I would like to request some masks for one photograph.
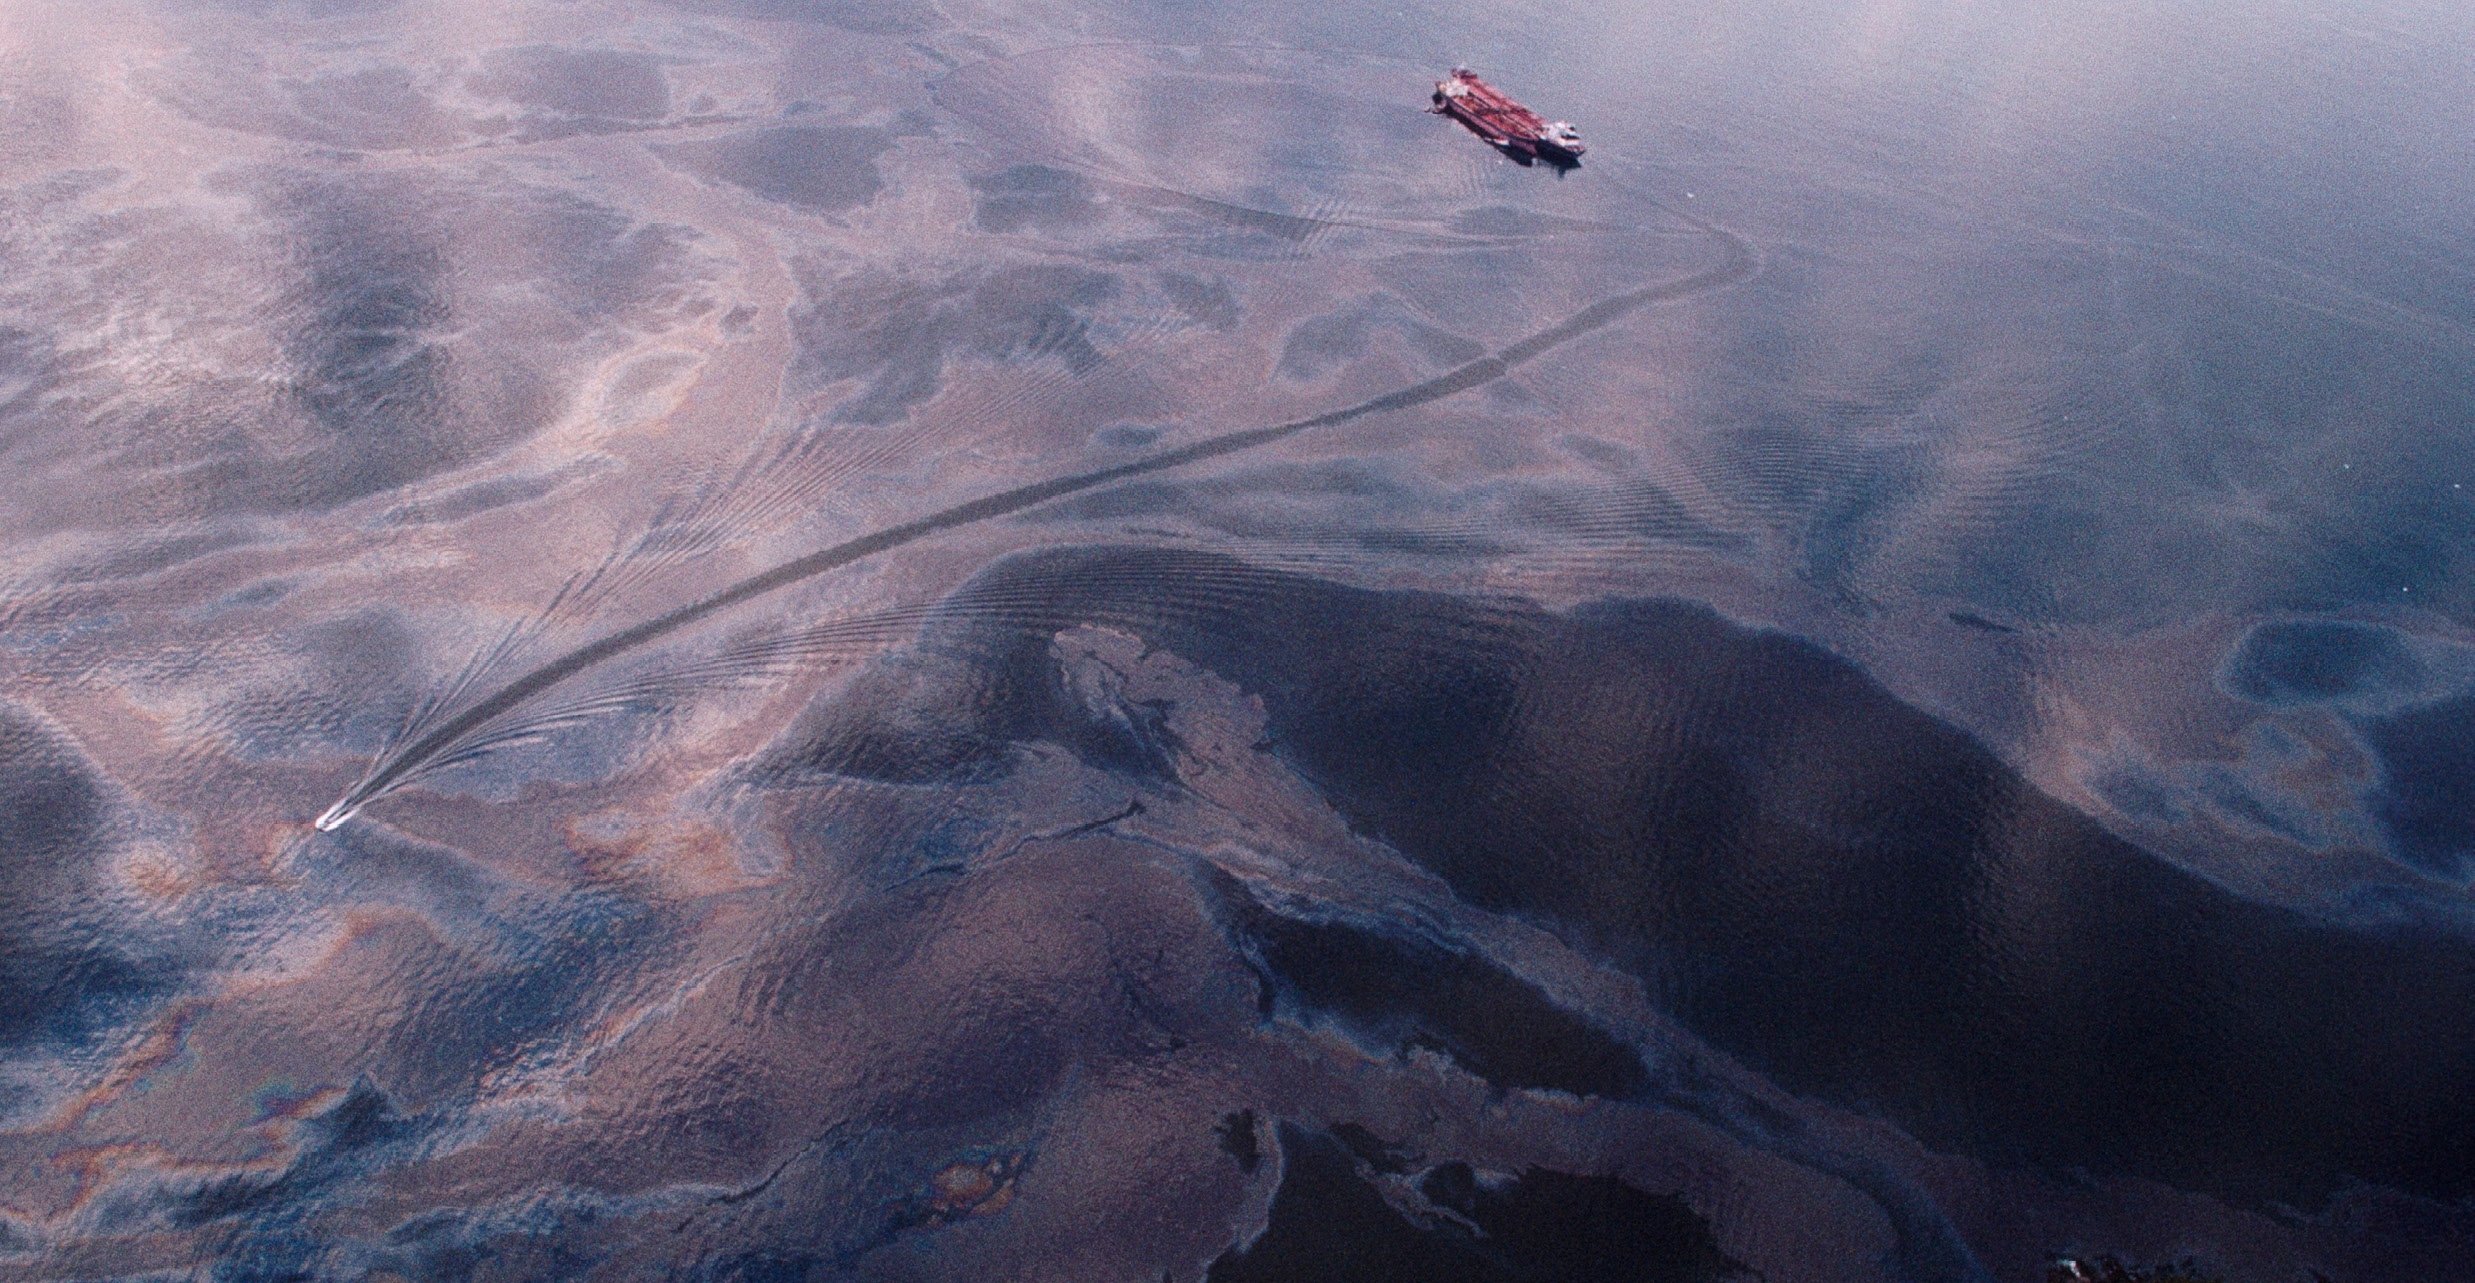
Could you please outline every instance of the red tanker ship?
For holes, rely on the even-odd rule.
[[[1550,123],[1463,67],[1436,84],[1431,111],[1450,116],[1489,143],[1525,164],[1540,158],[1561,168],[1577,165],[1586,148],[1573,125],[1560,121]]]

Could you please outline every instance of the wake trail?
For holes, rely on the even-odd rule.
[[[493,692],[392,755],[382,755],[359,781],[315,821],[317,829],[330,832],[432,760],[465,747],[466,738],[532,697],[588,669],[754,598],[934,535],[1015,513],[1101,486],[1256,449],[1314,429],[1340,425],[1366,416],[1422,406],[1491,383],[1550,350],[1611,324],[1639,308],[1732,286],[1754,275],[1761,263],[1751,245],[1732,233],[1671,206],[1667,211],[1692,224],[1724,247],[1721,262],[1700,272],[1601,299],[1559,323],[1495,353],[1472,360],[1431,380],[1310,418],[1227,433],[1127,463],[1015,487],[841,542],[770,568],[681,607],[552,658]]]

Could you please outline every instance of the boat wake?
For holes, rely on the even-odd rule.
[[[756,637],[669,671],[554,698],[571,680],[748,601],[940,534],[1011,515],[1110,485],[1252,451],[1304,433],[1429,404],[1486,386],[1563,345],[1608,326],[1641,309],[1726,288],[1755,275],[1762,259],[1743,237],[1646,195],[1650,205],[1681,223],[1716,252],[1699,270],[1603,297],[1545,328],[1412,385],[1314,416],[1227,432],[1130,461],[1017,486],[849,538],[773,566],[654,617],[567,650],[491,687],[488,676],[508,669],[556,620],[581,618],[652,571],[715,549],[736,517],[799,505],[825,483],[767,481],[786,464],[805,477],[818,449],[804,438],[777,445],[710,494],[682,502],[636,542],[575,579],[535,618],[511,628],[405,722],[355,783],[314,821],[319,830],[334,831],[372,802],[418,778],[606,713],[654,707],[688,694],[756,681],[804,664],[842,661],[897,640],[928,617],[929,607],[911,607]],[[1344,220],[1308,220],[1269,211],[1244,210],[1310,238]],[[1242,208],[1191,193],[1172,193],[1226,212]],[[857,466],[845,459],[827,471],[841,477]]]

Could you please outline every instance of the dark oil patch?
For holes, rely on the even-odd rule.
[[[900,421],[943,389],[948,364],[957,360],[1002,364],[1056,361],[1074,375],[1088,374],[1106,359],[1091,337],[1092,313],[1121,293],[1119,277],[1078,267],[1041,265],[1014,268],[956,279],[926,281],[898,275],[839,278],[812,275],[802,283],[808,300],[791,312],[791,328],[800,346],[785,380],[794,393],[819,394],[846,380],[860,380],[860,390],[832,410],[837,421],[877,426]]]
[[[838,212],[869,203],[881,190],[884,182],[875,161],[894,145],[890,132],[870,127],[780,126],[656,148],[671,164],[701,177],[728,183],[775,202],[821,212]]]
[[[182,979],[180,966],[124,952],[108,938],[80,933],[74,926],[94,913],[95,861],[104,854],[114,811],[101,778],[72,746],[35,718],[0,705],[0,1049],[36,1043],[78,1049],[152,1008]],[[0,1108],[13,1107],[12,1091],[0,1089]]]
[[[2382,626],[2335,621],[2282,621],[2255,626],[2237,645],[2225,664],[2224,684],[2230,692],[2246,700],[2273,705],[2340,700],[2363,695],[2411,694],[2423,687],[2426,673],[2401,633]]]
[[[2475,947],[2427,928],[2349,929],[2239,898],[2127,843],[2033,787],[1962,732],[1902,703],[1847,662],[1793,637],[1739,628],[1696,604],[1610,600],[1562,614],[1415,592],[1371,592],[1197,554],[1089,548],[1027,555],[995,568],[969,591],[1042,595],[1060,619],[1105,622],[1229,679],[1264,700],[1270,744],[1363,832],[1392,844],[1480,908],[1528,917],[1644,977],[1659,1005],[1791,1090],[1886,1116],[1933,1145],[2002,1162],[2131,1174],[2247,1200],[2313,1204],[2350,1178],[2451,1198],[2475,1186]]]
[[[1219,277],[1205,278],[1177,272],[1163,272],[1158,279],[1162,290],[1187,319],[1218,331],[1234,330],[1238,320],[1238,309],[1227,281]]]
[[[301,1151],[283,1168],[270,1172],[249,1171],[213,1180],[168,1210],[173,1224],[186,1227],[227,1220],[299,1215],[319,1194],[409,1156],[403,1152],[436,1132],[436,1120],[400,1113],[395,1102],[366,1078],[356,1080],[328,1109],[301,1122]]]
[[[2475,694],[2419,707],[2365,723],[2361,732],[2383,762],[2383,790],[2373,809],[2390,837],[2392,853],[2415,867],[2444,878],[2462,881],[2475,866]]]
[[[1154,444],[1161,435],[1161,429],[1143,425],[1119,424],[1103,428],[1093,434],[1094,443],[1114,449],[1140,449]]]
[[[474,90],[523,105],[574,116],[632,121],[660,120],[670,112],[670,92],[657,60],[649,55],[602,49],[571,49],[552,46],[526,46],[492,51],[483,57],[481,71],[468,82]]]
[[[451,318],[446,247],[435,231],[405,216],[390,185],[345,182],[305,187],[292,201],[295,245],[305,272],[301,296],[308,313],[284,345],[296,372],[290,398],[329,440],[331,458],[315,480],[300,480],[323,498],[343,499],[394,487],[444,466],[459,456],[445,332]]]
[[[1414,1179],[1366,1166],[1337,1132],[1319,1133],[1285,1121],[1278,1126],[1284,1168],[1261,1236],[1215,1259],[1206,1276],[1213,1283],[1531,1283],[1700,1283],[1743,1276],[1743,1267],[1719,1250],[1710,1224],[1675,1197],[1646,1193],[1613,1176],[1580,1176],[1533,1167],[1517,1176],[1482,1178],[1465,1163],[1439,1163]],[[1434,1215],[1414,1221],[1399,1204],[1423,1198]],[[1375,1182],[1396,1175],[1391,1197]],[[1373,1139],[1360,1127],[1353,1139]]]
[[[1251,1175],[1258,1169],[1262,1155],[1257,1130],[1257,1117],[1252,1109],[1226,1113],[1215,1130],[1221,1149],[1233,1158],[1243,1174]]]
[[[1374,924],[1300,920],[1269,911],[1224,877],[1220,887],[1231,929],[1258,972],[1263,1010],[1328,1017],[1362,1038],[1405,1052],[1416,1047],[1435,1050],[1499,1087],[1552,1089],[1580,1096],[1632,1097],[1647,1087],[1648,1076],[1637,1053],[1583,1017],[1554,1003],[1544,992],[1477,953]]]
[[[969,182],[977,195],[976,223],[982,230],[999,233],[1017,232],[1027,227],[1056,232],[1096,222],[1100,214],[1088,181],[1076,172],[1040,165],[1021,165]]]

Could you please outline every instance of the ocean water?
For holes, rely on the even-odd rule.
[[[2475,1276],[2475,119],[2475,17],[2439,4],[974,4],[961,0],[22,0],[0,6],[0,1273],[32,1279],[2042,1280],[2059,1259],[2283,1283]],[[1423,108],[1455,64],[1583,131],[1581,165],[1523,165]]]

